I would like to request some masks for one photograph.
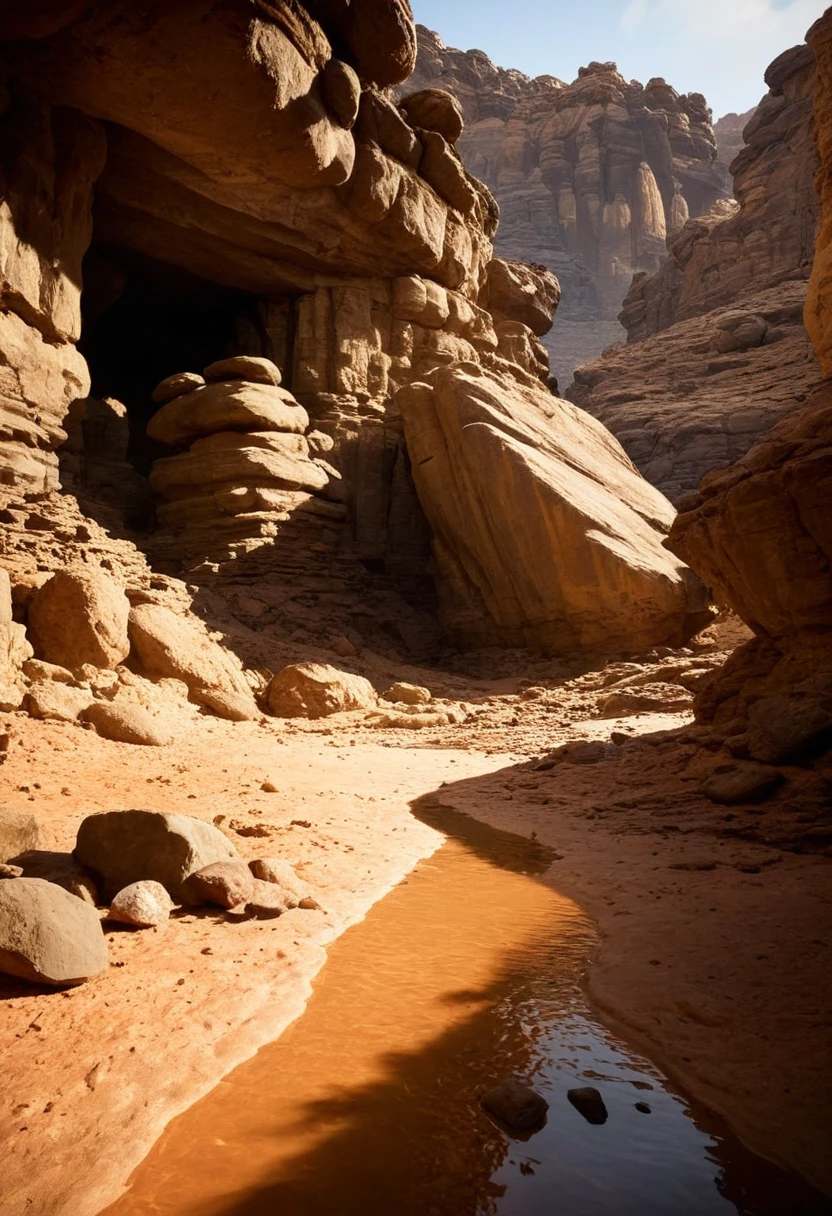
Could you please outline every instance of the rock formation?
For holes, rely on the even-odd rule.
[[[561,295],[551,270],[491,256],[498,211],[493,196],[460,160],[464,107],[445,91],[410,80],[417,42],[406,0],[360,0],[345,21],[337,5],[177,1],[152,6],[152,38],[146,12],[122,0],[115,5],[43,4],[0,25],[8,98],[4,111],[3,361],[0,365],[1,559],[13,575],[16,625],[30,622],[38,657],[69,677],[32,679],[27,692],[34,713],[93,724],[105,737],[161,744],[169,737],[154,718],[163,698],[185,695],[200,708],[236,719],[255,718],[267,678],[242,668],[186,611],[203,582],[257,577],[283,581],[298,596],[297,615],[335,577],[342,592],[342,622],[361,604],[370,628],[416,632],[398,586],[418,604],[433,602],[432,535],[417,488],[397,396],[444,366],[488,366],[518,409],[531,377],[543,399],[550,366],[542,343]],[[541,92],[558,103],[546,119],[547,199],[557,193],[565,266],[584,254],[605,281],[659,258],[668,217],[702,209],[715,194],[713,140],[701,98],[680,99],[661,82],[627,87],[609,65],[594,65],[568,90],[544,81]],[[643,577],[629,525],[644,532],[643,495],[648,492],[651,554],[672,515],[628,472],[606,479],[606,494],[622,496],[616,543],[604,544],[606,577],[620,589]],[[573,602],[551,583],[512,611],[509,633],[543,646],[603,644],[603,630],[563,624]],[[92,591],[71,604],[91,616],[73,645],[40,616],[59,621],[63,601],[47,579],[67,565],[93,578],[114,576],[119,620],[99,621]],[[671,561],[668,586],[631,630],[612,630],[615,648],[641,647],[647,638],[679,636],[698,595]],[[590,523],[579,494],[571,534],[580,552]],[[370,606],[365,591],[373,573],[394,578]],[[470,615],[470,594],[460,585],[461,611]],[[534,497],[533,461],[522,472]],[[515,484],[519,469],[494,469]],[[35,209],[31,181],[44,184]],[[189,589],[170,577],[188,572]]]
[[[732,467],[712,473],[702,481],[698,494],[684,501],[668,542],[753,629],[756,637],[738,650],[698,696],[696,707],[698,720],[715,726],[735,756],[767,765],[804,764],[825,754],[827,767],[832,740],[832,410],[832,382],[827,378],[806,403],[784,418]],[[816,51],[819,86],[815,92],[814,124],[818,137],[823,231],[828,230],[832,201],[828,186],[832,169],[832,145],[827,137],[832,76],[832,10],[810,30],[809,45]],[[819,359],[832,341],[832,296],[822,290],[826,250],[821,238],[813,282],[821,284],[809,307]]]
[[[734,160],[744,146],[744,140],[743,135],[744,129],[754,116],[756,107],[742,114],[731,112],[724,115],[713,123],[713,129],[717,144],[719,161],[729,170]]]
[[[473,364],[454,364],[401,391],[399,397],[418,493],[434,532],[434,549],[445,625],[452,638],[463,645],[525,646],[551,653],[626,649],[636,639],[638,648],[686,640],[707,621],[707,599],[698,597],[688,571],[671,560],[660,542],[673,514],[669,504],[640,477],[609,433],[578,409],[547,394],[531,380],[513,383]]]
[[[727,172],[716,160],[717,148],[708,108],[701,94],[679,95],[659,77],[645,85],[625,81],[612,63],[592,63],[569,85],[549,75],[533,79],[496,66],[481,52],[450,49],[430,30],[420,25],[416,70],[401,92],[417,87],[446,89],[460,101],[467,125],[458,145],[467,168],[488,185],[500,205],[501,223],[496,238],[496,251],[506,258],[545,264],[559,277],[565,298],[549,347],[555,371],[565,385],[576,367],[623,337],[615,319],[634,271],[655,271],[664,257],[666,236],[678,230],[690,216],[699,216],[731,192]]]
[[[704,473],[742,458],[755,439],[807,397],[820,378],[803,319],[806,285],[812,264],[819,208],[814,183],[817,158],[813,137],[812,100],[816,76],[811,48],[805,45],[782,54],[765,73],[770,89],[744,131],[748,142],[733,163],[736,202],[722,202],[669,239],[667,259],[657,273],[636,275],[620,316],[628,332],[628,346],[578,371],[568,396],[611,428],[641,471],[674,501],[694,490]]]

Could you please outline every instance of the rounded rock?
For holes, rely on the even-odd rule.
[[[463,113],[459,101],[450,93],[445,90],[436,88],[428,88],[405,97],[400,104],[413,126],[427,130],[438,132],[451,144],[455,144],[461,136],[464,125]]]
[[[214,362],[204,369],[205,381],[210,382],[237,380],[246,380],[251,382],[279,386],[281,382],[281,371],[274,362],[264,357],[254,356],[236,356]]]
[[[108,919],[121,923],[141,928],[154,927],[167,922],[174,905],[166,889],[158,882],[151,880],[141,880],[122,889],[112,901],[108,914]]]
[[[491,1115],[508,1127],[521,1132],[529,1132],[539,1130],[545,1123],[549,1105],[544,1098],[526,1084],[515,1080],[509,1080],[496,1085],[481,1097],[481,1106]]]
[[[189,372],[173,374],[161,381],[154,390],[152,394],[152,400],[156,403],[162,405],[178,397],[188,393],[205,384],[205,379],[200,374]]]

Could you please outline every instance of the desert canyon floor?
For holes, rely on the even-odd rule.
[[[477,836],[491,828],[526,840],[543,861],[514,883],[551,888],[569,914],[590,926],[581,976],[594,1014],[698,1101],[724,1119],[751,1150],[829,1189],[828,1097],[816,1080],[829,1064],[830,933],[829,840],[822,807],[799,818],[783,797],[737,811],[706,798],[700,789],[716,758],[699,745],[689,712],[645,712],[612,718],[611,685],[671,689],[724,659],[726,639],[711,631],[695,649],[658,654],[641,663],[569,672],[523,655],[484,656],[479,674],[397,667],[379,659],[376,675],[414,680],[466,708],[464,723],[420,730],[381,728],[360,712],[315,721],[228,722],[197,716],[171,748],[140,748],[101,739],[93,731],[9,714],[0,721],[10,740],[1,777],[7,806],[38,812],[49,850],[70,851],[80,819],[94,811],[133,807],[182,812],[219,824],[246,857],[267,854],[292,860],[322,908],[291,910],[276,920],[238,920],[218,909],[181,909],[163,930],[132,931],[107,923],[110,973],[77,989],[48,993],[5,976],[1,980],[4,1187],[0,1213],[90,1216],[114,1200],[168,1123],[301,1016],[329,946],[450,838],[467,853],[489,855]],[[484,896],[450,884],[436,926],[456,924],[461,905]],[[115,1212],[201,1211],[210,1209],[129,1205]],[[524,899],[515,891],[509,916],[523,920]],[[800,773],[790,772],[791,801]],[[501,966],[496,947],[488,966]]]

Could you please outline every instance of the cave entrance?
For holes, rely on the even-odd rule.
[[[83,263],[82,332],[78,346],[87,361],[91,378],[90,397],[71,408],[65,424],[69,437],[60,455],[66,483],[81,501],[86,512],[109,526],[123,525],[132,531],[148,531],[155,522],[154,500],[147,480],[154,461],[171,450],[147,437],[146,424],[158,408],[151,394],[161,380],[180,371],[202,372],[208,364],[231,355],[261,355],[274,360],[289,381],[294,320],[294,296],[267,298],[196,277],[178,268],[124,248],[93,242]]]
[[[182,270],[126,251],[93,245],[85,260],[80,349],[90,368],[92,398],[116,398],[126,409],[128,429],[127,459],[138,474],[147,477],[154,460],[169,451],[146,437],[146,425],[158,407],[150,396],[157,384],[167,376],[184,371],[200,372],[211,362],[236,354],[266,354],[284,367],[285,351],[279,353],[263,325],[261,301],[254,295],[195,277]]]

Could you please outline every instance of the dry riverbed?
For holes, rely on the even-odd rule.
[[[0,1024],[4,1047],[0,1094],[3,1216],[92,1216],[113,1199],[166,1124],[301,1014],[329,943],[460,827],[460,813],[552,846],[559,857],[543,878],[597,920],[602,946],[588,977],[588,991],[605,1018],[696,1096],[722,1113],[748,1145],[832,1191],[828,1146],[829,1007],[830,859],[822,849],[796,852],[787,804],[730,811],[701,797],[702,754],[672,734],[690,720],[686,713],[600,718],[591,709],[592,676],[565,685],[536,672],[535,680],[467,683],[467,703],[479,708],[463,724],[427,731],[370,729],[354,714],[316,723],[231,724],[204,717],[189,725],[171,748],[140,748],[108,742],[78,727],[34,722],[20,714],[0,718],[11,744],[0,774],[3,805],[36,812],[46,833],[45,849],[69,850],[84,814],[130,806],[181,812],[217,821],[245,857],[282,856],[295,863],[324,910],[294,910],[275,921],[233,922],[217,909],[177,913],[164,931],[108,930],[111,967],[105,977],[69,992],[49,993],[0,977]],[[555,746],[573,739],[610,741],[617,743],[580,762],[539,760]]]

